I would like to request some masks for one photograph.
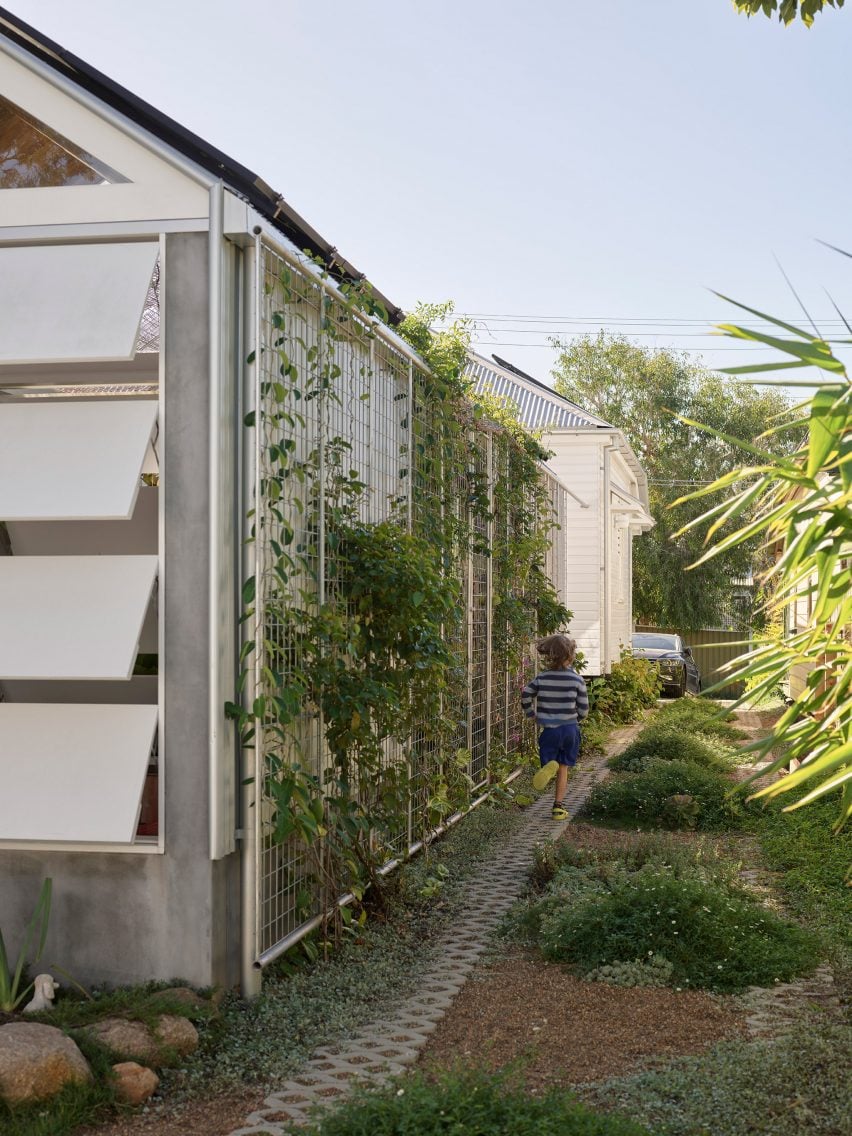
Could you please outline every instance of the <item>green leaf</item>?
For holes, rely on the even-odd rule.
[[[832,389],[819,389],[813,396],[809,421],[809,442],[807,476],[813,478],[822,467],[830,456],[839,451],[843,432],[847,424],[847,416],[844,410],[842,397],[839,400]]]

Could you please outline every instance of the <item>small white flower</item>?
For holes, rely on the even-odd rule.
[[[396,1095],[399,1097],[403,1096],[405,1091],[404,1089],[400,1088],[399,1090],[398,1088]]]

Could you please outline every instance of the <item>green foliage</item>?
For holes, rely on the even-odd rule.
[[[795,22],[798,16],[807,28],[813,25],[815,16],[821,12],[828,6],[842,8],[846,0],[733,0],[734,7],[739,12],[750,16],[761,13],[770,18],[777,11],[779,21],[786,25]]]
[[[601,1082],[584,1090],[584,1098],[598,1107],[621,1109],[664,1136],[753,1136],[758,1132],[780,1136],[840,1136],[849,1130],[848,1063],[841,1058],[852,1046],[850,1026],[813,1018],[806,1028],[793,1030],[775,1041],[728,1041],[698,1056],[680,1058],[659,1068]]]
[[[280,1081],[295,1075],[316,1048],[351,1036],[366,1023],[385,1015],[416,986],[418,976],[450,920],[460,918],[464,901],[463,883],[498,846],[515,838],[524,816],[514,807],[490,807],[485,803],[453,826],[442,838],[390,876],[386,919],[370,919],[355,935],[345,936],[339,949],[325,956],[317,950],[312,960],[295,953],[267,968],[262,993],[248,1004],[229,992],[221,1004],[220,1015],[206,1024],[200,1022],[201,1046],[185,1065],[184,1072],[164,1074],[166,1092],[187,1091],[207,1097],[213,1091],[243,1090],[247,1082]],[[441,878],[444,886],[437,895],[422,894],[430,877]]]
[[[748,735],[732,723],[735,716],[724,709],[717,703],[705,698],[685,698],[673,701],[660,708],[654,719],[654,726],[671,726],[690,731],[695,731],[718,738],[722,742],[732,743],[745,739]]]
[[[608,761],[609,768],[616,771],[641,772],[653,760],[671,761],[676,760],[716,769],[723,768],[730,764],[731,750],[710,736],[691,732],[679,725],[655,724],[648,727],[627,747]]]
[[[617,663],[613,664],[610,674],[593,679],[588,685],[590,708],[590,715],[613,724],[629,723],[641,716],[642,711],[655,705],[661,686],[657,669],[644,659],[634,658],[629,650],[625,650]]]
[[[399,852],[400,832],[422,839],[445,817],[468,806],[473,783],[471,754],[459,747],[468,715],[466,597],[468,572],[491,556],[495,666],[517,673],[532,635],[564,623],[571,615],[557,600],[545,572],[554,519],[550,496],[541,474],[542,446],[501,410],[487,426],[463,376],[471,333],[465,321],[450,322],[452,305],[421,305],[397,329],[430,368],[414,367],[387,393],[404,438],[397,461],[382,471],[383,500],[377,500],[370,471],[358,469],[352,442],[332,429],[350,401],[373,398],[385,363],[374,368],[375,308],[367,287],[347,286],[343,298],[330,296],[317,282],[287,268],[268,287],[272,342],[264,345],[260,413],[246,422],[258,429],[263,477],[253,536],[262,549],[260,579],[246,581],[244,618],[264,624],[244,650],[242,684],[251,672],[259,682],[252,705],[238,698],[227,707],[248,747],[261,738],[265,811],[263,838],[271,844],[292,842],[300,876],[287,881],[298,919],[329,910],[337,935],[348,929],[334,901],[349,891],[360,901],[369,888],[380,891],[379,867]],[[326,428],[309,431],[307,415]],[[385,519],[367,522],[377,505]]]
[[[648,476],[650,508],[657,524],[636,543],[634,553],[633,606],[637,618],[652,625],[678,627],[685,631],[716,625],[730,601],[730,580],[760,567],[767,557],[758,539],[731,548],[719,559],[685,575],[685,569],[699,558],[701,535],[680,527],[701,509],[682,505],[675,516],[667,508],[684,493],[684,487],[709,482],[726,473],[740,458],[737,446],[721,434],[753,439],[763,432],[768,422],[789,408],[783,395],[747,388],[691,362],[687,357],[669,350],[644,348],[623,337],[602,333],[565,343],[553,342],[559,351],[554,370],[556,390],[623,430]],[[779,435],[772,444],[782,454],[794,447],[794,436]],[[722,432],[711,440],[687,419],[703,421]]]
[[[848,966],[852,952],[848,930],[852,921],[852,890],[847,886],[846,875],[852,856],[852,834],[845,831],[838,835],[832,834],[833,802],[825,798],[813,803],[809,808],[784,815],[776,801],[751,816],[749,829],[757,835],[766,865],[776,872],[774,885],[781,893],[786,908],[809,925],[817,928],[844,964]]]
[[[448,1136],[465,1133],[493,1136],[649,1136],[646,1130],[625,1117],[594,1112],[574,1101],[558,1088],[540,1095],[531,1096],[504,1074],[456,1071],[434,1078],[418,1073],[394,1080],[380,1088],[358,1088],[343,1108],[332,1108],[298,1131],[306,1136]]]
[[[33,988],[32,982],[25,984],[27,965],[34,966],[41,958],[47,937],[51,906],[52,880],[48,878],[43,881],[33,913],[25,928],[23,938],[15,965],[11,964],[1,930],[0,935],[0,1011],[13,1012],[28,997]]]
[[[643,959],[637,959],[627,962],[617,962],[592,969],[584,977],[588,980],[621,987],[661,987],[673,985],[673,965],[664,957],[655,954]]]
[[[703,507],[708,496],[717,500],[682,531],[706,530],[709,546],[694,567],[725,562],[728,553],[757,540],[781,553],[761,576],[770,618],[782,615],[787,605],[807,596],[809,611],[808,624],[781,641],[771,633],[756,636],[754,647],[732,664],[728,682],[745,681],[749,700],[776,689],[796,666],[808,674],[804,690],[776,722],[768,737],[750,747],[758,759],[773,758],[769,771],[779,771],[794,758],[803,764],[795,771],[754,792],[755,797],[776,797],[807,785],[810,791],[787,808],[796,809],[824,794],[841,791],[839,827],[852,815],[852,588],[852,398],[852,386],[844,366],[825,339],[739,304],[740,308],[786,331],[790,337],[773,336],[734,324],[720,325],[727,335],[777,349],[790,357],[790,362],[734,368],[739,375],[786,369],[778,382],[790,383],[786,370],[814,366],[822,375],[803,385],[814,390],[807,406],[807,439],[782,457],[772,451],[770,441],[779,435],[775,428],[757,446],[743,440],[737,444],[751,456],[751,465],[736,467],[687,498],[690,508]],[[705,428],[714,440],[734,441],[708,424]]]
[[[673,827],[696,827],[706,830],[727,829],[742,816],[742,806],[729,793],[730,785],[715,769],[707,768],[685,761],[652,759],[640,773],[617,773],[593,789],[582,809],[582,815],[616,822],[625,825],[657,825],[661,819]],[[689,797],[697,807],[696,813],[687,801],[671,799]]]
[[[670,982],[679,987],[693,987],[719,991],[740,991],[751,985],[772,985],[813,969],[817,947],[813,936],[799,927],[782,920],[745,895],[685,874],[679,878],[649,865],[612,881],[606,894],[597,894],[568,906],[562,904],[542,920],[540,946],[546,959],[569,962],[582,974],[629,959],[661,957],[672,966]]]

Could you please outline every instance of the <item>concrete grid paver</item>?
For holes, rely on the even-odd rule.
[[[367,1024],[352,1037],[317,1049],[298,1074],[281,1085],[230,1136],[283,1136],[286,1126],[305,1124],[315,1106],[345,1097],[356,1082],[378,1085],[414,1064],[438,1022],[445,1014],[487,946],[489,935],[526,885],[535,845],[558,836],[571,821],[552,821],[550,796],[544,793],[528,810],[526,822],[510,843],[498,849],[465,884],[463,909],[455,922],[437,940],[431,961],[415,976],[416,991],[376,1021]],[[570,779],[566,801],[572,816],[604,773],[606,758],[624,747],[642,727],[642,723],[613,731],[606,753],[583,764]]]

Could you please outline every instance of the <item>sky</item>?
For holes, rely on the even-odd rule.
[[[769,359],[762,350],[707,335],[714,322],[737,319],[737,310],[713,295],[714,290],[797,324],[805,319],[784,272],[822,332],[838,319],[826,290],[852,320],[852,264],[819,242],[852,249],[849,59],[852,55],[852,11],[827,11],[810,29],[736,15],[729,0],[407,0],[205,0],[146,0],[145,5],[96,0],[6,0],[11,11],[260,175],[399,307],[450,299],[460,314],[474,317],[476,350],[498,355],[547,382],[556,353],[548,341],[606,329],[651,347],[672,347],[717,368]]]

